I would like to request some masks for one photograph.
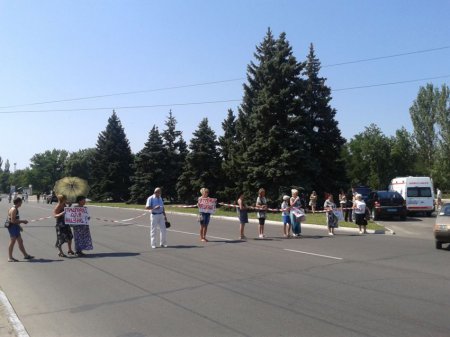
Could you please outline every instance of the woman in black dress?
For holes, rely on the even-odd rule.
[[[72,249],[72,243],[73,235],[70,226],[65,224],[65,212],[64,208],[66,207],[66,197],[63,195],[57,195],[58,203],[53,211],[53,215],[56,219],[56,224],[55,229],[56,227],[57,240],[55,245],[59,252],[58,256],[62,257],[66,257],[62,250],[62,245],[67,242],[68,246],[68,255],[75,255]]]

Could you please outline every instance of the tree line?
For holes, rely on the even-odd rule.
[[[411,134],[404,128],[398,129],[393,137],[386,137],[376,124],[371,124],[347,142],[342,136],[335,116],[337,111],[331,106],[331,88],[326,85],[326,79],[320,76],[321,64],[311,43],[305,61],[297,61],[284,32],[276,39],[269,29],[254,53],[254,59],[247,67],[247,80],[243,87],[243,100],[236,113],[230,109],[222,123],[223,134],[218,137],[209,125],[207,117],[200,122],[188,145],[177,127],[177,122],[170,110],[162,132],[155,124],[150,130],[144,147],[136,154],[132,153],[125,131],[115,111],[108,120],[106,129],[99,134],[95,147],[71,153],[55,149],[34,155],[29,168],[11,173],[9,161],[0,159],[0,189],[8,193],[10,185],[25,186],[32,184],[35,191],[48,192],[57,180],[64,176],[77,176],[88,180],[91,187],[90,199],[101,201],[120,201],[143,203],[156,186],[162,187],[164,197],[173,202],[193,202],[198,196],[201,187],[209,187],[211,194],[224,201],[232,202],[240,191],[253,198],[258,188],[265,187],[268,200],[277,204],[282,195],[290,193],[291,187],[310,193],[313,189],[320,195],[349,189],[353,185],[367,185],[375,189],[385,189],[393,177],[407,175],[423,175],[432,176],[441,189],[450,189],[450,124],[449,89],[445,84],[439,89],[430,84],[420,88],[418,95],[410,109],[414,130]]]

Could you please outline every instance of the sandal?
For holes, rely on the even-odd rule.
[[[25,261],[26,260],[30,260],[34,258],[35,257],[31,255],[28,255],[24,256]]]
[[[67,254],[70,255],[75,255],[75,253],[71,250],[72,251],[68,251]]]
[[[18,262],[20,261],[14,258],[10,258],[9,257],[8,262]]]
[[[58,256],[61,257],[67,257],[64,253],[60,252],[62,253],[58,253]]]

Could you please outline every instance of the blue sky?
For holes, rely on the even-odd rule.
[[[321,73],[333,91],[331,104],[337,111],[336,117],[343,136],[349,140],[371,123],[376,123],[388,137],[403,126],[412,131],[409,110],[420,88],[429,82],[439,87],[450,82],[450,0],[377,0],[315,0],[232,0],[224,1],[204,0],[128,1],[80,0],[76,1],[58,0],[1,0],[0,5],[0,123],[1,132],[0,156],[19,169],[28,167],[32,155],[56,148],[74,151],[95,146],[99,133],[105,129],[113,107],[119,115],[134,154],[142,149],[154,124],[162,130],[170,108],[187,142],[202,119],[206,117],[218,136],[222,134],[221,124],[230,108],[236,112],[242,98],[247,66],[254,58],[255,47],[261,43],[269,26],[276,37],[285,31],[297,60],[305,60],[311,42],[323,66]],[[330,65],[358,60],[438,48],[443,48],[436,51],[337,66]],[[348,90],[338,89],[435,77],[448,76],[433,80]],[[142,93],[33,105],[26,104],[131,92],[146,91]],[[160,107],[133,109],[127,107],[156,105]],[[213,104],[187,104],[185,103],[227,101]],[[208,85],[189,86],[211,82],[222,82]],[[58,109],[72,110],[54,112]]]

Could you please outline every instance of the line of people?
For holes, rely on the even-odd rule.
[[[284,237],[289,238],[302,236],[302,228],[301,224],[305,221],[306,217],[297,189],[291,189],[291,196],[283,195],[283,201],[281,205],[281,213]],[[256,199],[255,206],[249,206],[246,200],[243,192],[239,193],[236,203],[237,216],[239,220],[239,240],[246,240],[245,229],[246,224],[249,223],[248,211],[256,209],[256,216],[258,220],[258,239],[265,239],[264,227],[268,209],[268,203],[266,197],[266,191],[262,188],[260,188]],[[157,239],[156,234],[158,229],[160,234],[159,241],[159,247],[167,247],[167,232],[165,224],[168,220],[165,212],[163,199],[161,195],[161,188],[154,189],[154,194],[148,197],[145,208],[151,211],[150,220],[150,240],[152,249],[157,248]],[[209,242],[206,236],[212,213],[214,213],[215,206],[210,208],[204,207],[213,200],[214,204],[217,199],[210,198],[208,188],[202,188],[196,205],[184,206],[185,207],[199,207],[198,221],[200,225],[200,242]],[[336,214],[342,214],[342,210],[339,210],[333,200],[333,197],[330,193],[324,203],[324,208],[329,236],[335,235],[335,229],[339,227],[339,216]],[[366,207],[361,195],[355,195],[355,201],[351,208],[354,212],[356,217],[356,223],[358,226],[361,234],[366,233],[367,219]],[[317,195],[314,191],[309,201],[314,213],[317,202]]]
[[[67,199],[64,195],[58,195],[58,202],[53,211],[53,215],[56,220],[56,246],[59,257],[76,256],[85,256],[83,250],[93,250],[93,245],[89,225],[77,225],[72,227],[65,223],[65,207],[68,206]],[[283,233],[286,238],[303,236],[301,223],[305,221],[306,217],[297,189],[291,189],[291,197],[284,195],[281,207],[281,218],[283,225]],[[161,188],[154,189],[154,194],[148,197],[145,208],[150,211],[150,241],[152,249],[156,248],[157,239],[156,234],[159,229],[159,247],[167,247],[167,218],[161,193]],[[260,188],[256,200],[255,207],[248,206],[243,193],[239,193],[236,203],[237,213],[240,225],[239,240],[246,240],[245,227],[248,222],[248,213],[249,209],[255,209],[258,221],[258,239],[265,239],[264,227],[268,208],[265,189]],[[13,207],[8,211],[8,229],[11,239],[9,247],[9,262],[19,261],[12,256],[14,244],[18,241],[19,247],[25,259],[35,258],[26,252],[21,235],[21,224],[27,224],[28,220],[20,220],[18,208],[22,205],[22,198],[15,198]],[[201,242],[208,242],[206,235],[211,216],[215,209],[216,199],[209,198],[209,192],[208,188],[201,188],[197,204],[193,207],[199,207],[200,238]],[[360,194],[355,194],[352,209],[355,216],[355,220],[361,234],[367,233],[366,227],[368,218],[366,206]],[[333,197],[330,193],[324,203],[328,233],[331,237],[335,234],[335,230],[339,225],[339,218],[336,205],[333,201]],[[310,206],[315,210],[318,195],[313,191],[310,198]],[[76,201],[78,207],[85,207],[86,200],[85,196],[79,196]],[[204,209],[202,205],[208,204],[212,200],[215,206],[209,209]],[[62,249],[64,243],[68,245],[67,256]],[[75,239],[75,252],[72,248],[73,239]],[[341,206],[343,200],[340,195]]]

